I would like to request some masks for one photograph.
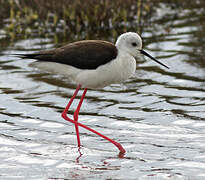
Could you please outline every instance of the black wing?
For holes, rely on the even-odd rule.
[[[96,40],[83,40],[85,41],[80,41],[68,44],[68,45],[52,50],[40,51],[39,53],[31,54],[27,54],[19,55],[19,57],[24,58],[28,58],[35,59],[40,61],[44,61],[60,63],[73,66],[74,67],[81,69],[95,69],[101,65],[105,64],[111,61],[116,58],[117,54],[117,49],[115,45],[106,41]]]

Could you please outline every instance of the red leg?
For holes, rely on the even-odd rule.
[[[77,124],[77,125],[86,129],[98,135],[107,140],[113,144],[119,149],[121,153],[125,153],[126,152],[122,146],[121,145],[121,144],[113,140],[98,132],[93,129],[90,128],[85,125],[75,121],[69,118],[68,118],[66,114],[62,114],[62,117],[66,120],[72,123]]]
[[[79,89],[80,89],[81,85],[78,85],[78,86],[75,91],[69,102],[64,110],[62,114],[63,117],[65,115],[68,116],[66,115],[73,101],[78,93]],[[75,127],[77,139],[78,147],[80,147],[80,140],[79,131],[78,124],[75,123]],[[75,121],[77,121],[79,120],[74,118]]]
[[[75,121],[78,121],[78,117],[80,109],[82,104],[87,91],[87,88],[85,88],[80,100],[80,101],[75,112],[74,111],[74,116],[73,116]]]
[[[74,117],[74,121],[78,122],[76,121],[78,121],[78,117],[81,106],[84,98],[87,91],[87,89],[85,88],[80,100],[76,110],[75,111],[73,117]],[[77,123],[75,124],[77,139],[79,149],[80,147],[80,137],[79,133],[78,124]]]
[[[77,108],[74,114],[74,120],[70,119],[67,115],[66,112],[68,111],[65,111],[66,109],[64,111],[62,114],[62,117],[66,120],[70,122],[75,124],[75,126],[79,126],[84,128],[98,135],[107,140],[116,146],[120,151],[120,152],[124,154],[126,152],[120,143],[117,142],[98,132],[93,129],[90,128],[83,124],[79,123],[76,119],[78,119],[78,116],[80,108],[82,104],[84,98],[87,91],[87,89],[85,89],[82,96]]]

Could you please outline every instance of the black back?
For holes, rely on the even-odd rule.
[[[72,43],[69,44],[60,48],[55,49],[51,50],[41,51],[37,53],[31,54],[24,54],[19,56],[22,58],[28,58],[35,59],[40,61],[44,61],[60,63],[73,66],[74,67],[81,69],[95,69],[101,65],[103,65],[111,61],[117,57],[117,49],[115,45],[111,43],[106,41],[96,40],[83,40],[85,41],[80,41]]]

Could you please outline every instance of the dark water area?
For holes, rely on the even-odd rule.
[[[87,31],[78,32],[79,36],[70,32],[66,36],[59,31],[48,30],[47,34],[42,35],[33,30],[29,35],[8,32],[6,27],[11,23],[8,17],[2,17],[0,32],[0,147],[0,179],[4,180],[17,179],[33,180],[42,179],[58,180],[71,179],[106,179],[173,180],[205,180],[205,67],[205,4],[203,0],[190,2],[172,1],[168,2],[158,1],[152,5],[150,16],[146,16],[146,11],[142,11],[140,22],[136,22],[136,26],[131,22],[118,22],[123,25],[123,29],[110,28],[109,34],[102,30],[98,32]],[[29,53],[44,49],[50,49],[80,39],[95,39],[96,37],[114,42],[119,35],[126,31],[141,32],[144,49],[159,60],[169,66],[168,70],[147,59],[138,65],[135,75],[124,83],[119,85],[111,85],[99,90],[89,90],[80,112],[79,121],[88,126],[121,143],[127,151],[123,158],[118,156],[118,150],[112,144],[84,129],[80,128],[82,147],[80,156],[77,145],[74,126],[61,118],[61,113],[75,89],[75,85],[63,77],[43,72],[29,65],[35,60],[26,59],[22,60],[6,55],[14,53]],[[73,113],[82,92],[80,92],[69,113]],[[146,8],[146,4],[142,7]]]

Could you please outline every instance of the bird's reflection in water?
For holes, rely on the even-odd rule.
[[[78,148],[79,155],[76,159],[76,163],[79,163],[79,161],[83,154],[81,151],[81,147]]]

